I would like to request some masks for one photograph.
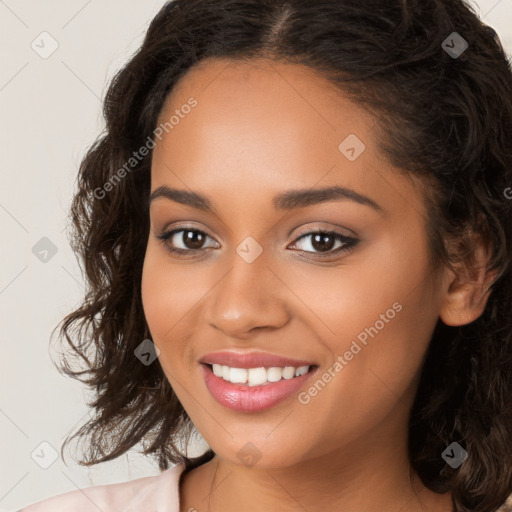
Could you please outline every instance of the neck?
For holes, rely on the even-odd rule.
[[[441,495],[429,490],[410,467],[407,449],[407,423],[397,410],[389,414],[389,421],[383,421],[375,431],[365,433],[356,440],[336,450],[326,450],[324,454],[310,458],[304,457],[300,463],[284,467],[270,468],[247,467],[216,456],[209,462],[199,467],[195,476],[202,482],[195,484],[195,497],[186,504],[208,512],[250,510],[255,512],[272,510],[297,511],[330,510],[368,512],[378,510],[382,512],[453,512],[450,493]]]
[[[211,470],[206,481],[212,483],[207,490],[209,501],[206,510],[210,512],[244,510],[258,511],[279,510],[284,512],[302,510],[328,510],[372,512],[377,508],[380,512],[452,512],[450,495],[437,495],[424,486],[418,476],[412,471],[405,458],[395,452],[393,459],[384,459],[368,453],[365,461],[347,464],[346,452],[304,461],[300,466],[272,469],[247,468],[216,457],[210,462]]]

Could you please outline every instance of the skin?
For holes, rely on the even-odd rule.
[[[450,494],[436,494],[425,487],[410,466],[407,454],[407,423],[425,353],[438,318],[450,325],[467,324],[482,314],[487,298],[482,284],[459,280],[451,270],[433,268],[428,253],[425,224],[426,212],[421,190],[413,177],[389,165],[377,148],[376,120],[313,70],[305,67],[260,59],[243,62],[212,58],[187,73],[173,90],[162,109],[160,121],[165,121],[192,96],[199,102],[155,147],[152,158],[151,191],[164,186],[206,194],[215,209],[213,214],[161,197],[150,205],[150,232],[143,270],[142,291],[144,310],[163,370],[189,416],[216,455],[213,460],[183,475],[180,491],[181,511],[303,511],[338,510],[363,512],[377,509],[381,511],[452,511]],[[307,405],[299,402],[296,395],[263,412],[245,414],[226,409],[211,396],[204,383],[198,360],[205,353],[222,350],[263,351],[316,362],[319,376],[347,351],[360,332],[373,325],[396,301],[403,307]],[[317,188],[332,185],[348,187],[380,204],[382,212],[350,200],[333,200],[288,211],[274,210],[273,196],[290,189]],[[180,225],[206,232],[202,252],[192,256],[173,255],[156,236]],[[334,253],[341,243],[334,240],[330,256],[322,259],[312,236],[299,239],[298,233],[319,228],[359,239],[359,243],[348,252]],[[355,134],[367,148],[352,162],[337,147],[350,134]],[[249,235],[262,247],[262,253],[249,265],[235,250]],[[246,466],[236,455],[248,441],[255,445],[261,457],[254,466]],[[167,245],[190,250],[179,232]]]

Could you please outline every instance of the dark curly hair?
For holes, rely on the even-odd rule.
[[[451,491],[455,511],[492,512],[502,505],[512,491],[512,71],[496,32],[479,19],[474,9],[461,0],[175,0],[165,4],[150,24],[142,46],[113,78],[103,103],[106,128],[85,154],[79,169],[77,189],[70,209],[73,231],[70,242],[85,272],[88,289],[81,306],[62,320],[60,334],[72,348],[63,357],[61,371],[88,385],[96,395],[90,405],[97,414],[71,438],[88,436],[88,458],[79,463],[88,466],[117,458],[142,441],[145,455],[157,456],[161,471],[181,461],[190,469],[214,457],[212,449],[197,458],[190,458],[180,451],[179,442],[189,440],[195,428],[168,382],[159,364],[143,365],[134,355],[135,348],[151,335],[144,316],[141,295],[141,276],[148,236],[151,153],[140,159],[132,155],[152,137],[166,96],[191,67],[206,58],[248,59],[261,57],[307,66],[330,80],[359,105],[376,117],[381,152],[400,170],[420,176],[428,206],[427,233],[433,262],[459,271],[461,261],[469,270],[474,263],[471,233],[478,233],[488,248],[488,272],[495,274],[484,314],[466,326],[454,327],[438,322],[427,352],[409,426],[409,458],[426,487],[440,493]],[[455,440],[469,452],[468,460],[455,471],[442,460],[441,452]],[[447,53],[445,41],[462,36],[468,46],[460,56]],[[75,371],[70,364],[72,357],[87,365]]]

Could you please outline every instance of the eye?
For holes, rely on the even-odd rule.
[[[311,253],[320,258],[330,256],[344,252],[355,246],[360,241],[352,237],[349,237],[333,231],[315,230],[309,232],[303,233],[297,238],[292,246],[302,243],[303,247],[299,247],[300,251]],[[203,231],[193,228],[180,227],[170,231],[159,233],[156,237],[165,245],[167,250],[172,253],[182,255],[190,255],[199,253],[205,248],[203,245],[206,239],[214,240]],[[306,243],[300,241],[310,239],[312,239]],[[334,250],[337,241],[339,245]],[[181,244],[181,247],[177,247],[176,244]]]
[[[201,251],[204,242],[206,238],[212,238],[203,231],[195,229],[182,227],[166,232],[162,232],[155,237],[163,242],[169,252],[179,254],[193,254]],[[175,242],[181,243],[182,247],[176,247]],[[175,236],[179,233],[183,233],[179,236]]]
[[[313,253],[316,257],[326,257],[335,255],[347,251],[355,246],[360,241],[352,237],[349,237],[333,231],[314,230],[301,234],[296,240],[295,245],[302,240],[310,239],[311,240],[303,244],[301,251]],[[339,244],[334,250],[332,249],[338,240]]]

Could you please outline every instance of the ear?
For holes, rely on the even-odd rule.
[[[440,312],[440,318],[443,323],[449,326],[457,326],[469,324],[482,315],[491,292],[490,286],[498,272],[487,272],[488,256],[484,242],[480,236],[473,234],[470,238],[471,247],[470,258],[455,265],[455,272],[448,269],[445,280],[445,289]]]

